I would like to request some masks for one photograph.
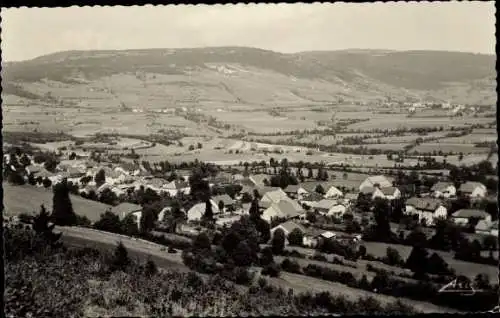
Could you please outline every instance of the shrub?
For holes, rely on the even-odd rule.
[[[151,277],[155,275],[158,271],[156,264],[150,259],[146,262],[144,271],[146,276],[149,277]]]
[[[280,265],[273,262],[263,267],[261,274],[264,275],[274,277],[278,277],[281,270]]]
[[[116,271],[118,270],[125,271],[128,266],[131,262],[128,256],[128,252],[127,250],[121,241],[120,241],[118,245],[115,250],[114,255],[112,259],[111,268],[112,271]]]
[[[392,266],[399,266],[404,264],[404,262],[399,253],[396,249],[389,247],[388,247],[386,251],[385,263]]]
[[[282,270],[293,273],[301,274],[301,268],[297,261],[291,260],[287,258],[282,261],[281,266]]]
[[[298,246],[302,246],[303,242],[303,234],[301,230],[296,228],[297,229],[292,230],[288,236],[288,241],[290,245]]]
[[[327,259],[323,254],[319,253],[316,252],[311,258],[311,259],[319,261],[323,261],[326,262],[327,260]]]

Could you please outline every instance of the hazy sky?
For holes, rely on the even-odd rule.
[[[338,3],[334,4],[280,4],[193,6],[93,7],[2,9],[2,58],[7,61],[23,60],[58,51],[97,49],[169,48],[215,46],[250,46],[282,52],[360,48],[405,50],[418,49],[461,51],[495,54],[495,8],[492,2],[398,3],[355,4]]]

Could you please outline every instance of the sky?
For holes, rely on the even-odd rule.
[[[439,2],[429,3],[407,2],[392,3],[276,4],[203,5],[108,7],[26,8],[2,9],[2,60],[7,61],[24,60],[55,52],[73,50],[168,48],[188,48],[214,46],[247,46],[287,53],[320,50],[366,49],[413,50],[440,50],[495,54],[495,2],[479,2]]]

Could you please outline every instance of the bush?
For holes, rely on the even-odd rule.
[[[386,264],[393,266],[401,266],[405,263],[404,262],[399,253],[396,249],[389,247],[388,247],[386,251],[386,256],[384,260]]]
[[[301,274],[301,268],[297,261],[291,260],[287,258],[283,260],[281,264],[281,269],[288,272],[294,273]]]
[[[261,274],[267,276],[274,277],[278,277],[280,273],[281,269],[279,265],[273,262],[263,267]]]
[[[326,262],[327,260],[327,259],[323,254],[319,253],[316,252],[311,258],[311,259],[319,261],[323,261]]]
[[[288,241],[290,245],[295,246],[302,246],[303,244],[303,235],[302,231],[296,228],[297,229],[292,230],[292,231],[288,236]]]

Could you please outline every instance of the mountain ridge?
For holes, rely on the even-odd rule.
[[[477,102],[496,99],[494,88],[496,75],[495,68],[496,56],[476,53],[420,50],[402,51],[371,49],[353,49],[329,51],[313,51],[293,53],[282,53],[263,49],[235,46],[170,49],[156,48],[151,49],[70,51],[58,52],[45,55],[26,61],[4,63],[2,76],[9,93],[13,93],[9,88],[12,84],[19,85],[41,81],[45,79],[69,83],[77,76],[93,81],[118,74],[159,74],[170,76],[184,77],[188,80],[193,80],[208,72],[215,72],[211,64],[232,65],[241,65],[249,69],[256,75],[250,79],[248,73],[243,76],[259,85],[276,86],[276,91],[290,86],[289,91],[293,90],[286,78],[318,83],[318,85],[336,85],[350,91],[354,99],[371,92],[376,95],[401,97],[414,95],[431,96],[443,100],[455,100],[457,94],[481,92]],[[236,70],[220,72],[219,77],[235,76],[241,71]],[[280,80],[271,80],[262,74],[279,74]],[[327,95],[338,94],[338,88]]]

